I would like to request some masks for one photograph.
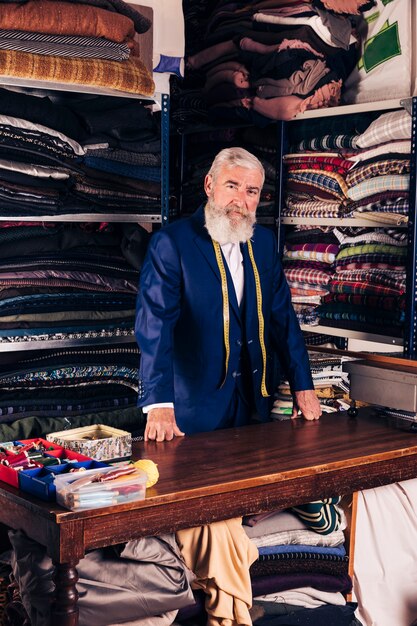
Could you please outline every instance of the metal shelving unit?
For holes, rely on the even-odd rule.
[[[408,234],[407,279],[407,286],[406,291],[407,297],[403,338],[375,332],[361,331],[321,324],[317,325],[301,325],[302,330],[314,333],[320,333],[347,339],[354,339],[398,346],[403,346],[404,356],[416,358],[417,354],[417,223],[415,213],[417,197],[417,177],[416,173],[417,163],[416,147],[417,137],[417,97],[403,99],[397,99],[375,102],[348,105],[308,111],[298,115],[288,122],[281,122],[280,137],[278,143],[281,155],[285,154],[287,148],[286,131],[286,125],[295,122],[304,120],[371,112],[381,112],[404,108],[409,111],[412,116],[412,141],[410,185],[410,207],[408,219],[397,224],[367,220],[362,218],[302,218],[280,217],[278,228],[280,247],[283,243],[282,226],[289,225],[343,226],[407,228]],[[279,175],[280,179],[279,215],[281,215],[283,204],[284,177],[281,171]]]
[[[409,201],[410,205],[408,231],[407,281],[406,284],[407,304],[405,313],[404,348],[404,355],[408,357],[416,358],[417,354],[417,248],[417,222],[416,218],[417,182],[416,168],[417,166],[416,146],[417,136],[417,98],[413,97],[411,110],[412,120],[411,155],[410,178],[410,194]]]
[[[0,76],[0,85],[24,87],[33,90],[66,92],[84,94],[99,95],[133,99],[153,106],[153,112],[160,112],[161,118],[161,211],[153,214],[103,212],[91,213],[25,216],[0,216],[0,221],[14,221],[31,222],[35,221],[52,222],[124,222],[156,224],[166,225],[170,220],[169,205],[169,121],[170,99],[169,94],[157,92],[151,97],[92,86],[25,79],[4,76]],[[11,341],[0,338],[0,353],[45,349],[50,349],[105,344],[114,344],[134,342],[135,338],[133,333],[122,333],[118,336],[108,337],[99,333],[97,337],[77,338],[72,339],[68,338],[47,340],[41,337],[35,338],[30,336],[25,340],[18,337]],[[13,336],[12,329],[9,336]]]

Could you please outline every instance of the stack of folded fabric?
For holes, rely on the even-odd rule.
[[[348,571],[348,558],[344,545],[345,540],[343,530],[347,524],[342,510],[338,505],[340,498],[334,497],[278,512],[244,518],[244,530],[258,548],[260,558],[250,567],[254,599],[252,613],[254,623],[259,625],[300,624],[298,625],[322,624],[338,626],[356,624],[354,613],[356,605],[345,601],[344,595],[351,590],[351,581]]]
[[[344,227],[334,231],[340,242],[340,250],[336,258],[334,275],[329,284],[329,293],[322,298],[322,303],[316,312],[326,324],[340,323],[342,319],[345,326],[357,329],[359,327],[399,333],[404,322],[407,242],[407,234],[404,230],[384,228],[348,228]]]
[[[2,2],[0,16],[0,74],[20,78],[97,86],[149,96],[155,91],[152,76],[137,54],[138,48],[135,36],[148,31],[152,23],[130,5],[120,0],[18,0],[14,2]]]
[[[383,333],[390,332],[400,333],[404,320],[405,300],[404,296],[407,247],[407,236],[404,230],[398,229],[371,228],[375,221],[394,225],[407,220],[409,188],[411,118],[404,110],[377,116],[350,117],[342,135],[337,129],[337,120],[328,120],[328,133],[323,135],[320,121],[316,138],[311,135],[303,137],[304,123],[292,130],[291,152],[284,157],[288,169],[284,216],[314,218],[360,217],[369,219],[370,228],[342,227],[333,229],[333,237],[337,247],[332,273],[324,285],[328,293],[320,293],[321,305],[314,310],[317,320],[326,325],[335,325],[357,330],[367,330],[371,327]],[[312,247],[309,230],[302,227],[295,236],[298,248],[308,249]],[[292,281],[299,275],[289,270],[286,260],[286,274],[292,288]],[[311,278],[306,274],[299,278],[307,289],[311,289]],[[291,251],[291,234],[287,239],[287,248]]]
[[[49,432],[96,423],[109,424],[116,427],[138,430],[143,423],[140,409],[136,409],[138,385],[138,371],[139,355],[136,345],[126,346],[116,344],[111,347],[92,346],[31,353],[20,353],[12,363],[2,364],[0,371],[0,431],[3,441],[42,436]]]
[[[374,5],[373,1],[359,0],[346,4],[335,0],[321,1],[260,0],[250,3],[241,1],[232,5],[226,0],[214,4],[208,3],[197,12],[200,22],[199,37],[193,36],[189,42],[186,60],[187,73],[192,74],[189,85],[203,85],[204,98],[211,115],[226,119],[241,119],[260,125],[268,124],[270,120],[288,120],[304,110],[338,105],[343,83],[355,66],[359,49],[356,31],[357,23],[363,20],[361,11]],[[185,3],[185,18],[195,23],[197,15],[193,0]]]
[[[342,363],[346,360],[350,360],[346,357],[310,351],[309,354],[311,371],[315,390],[320,402],[321,408],[324,413],[330,413],[347,410],[350,406],[349,399],[349,379],[347,374],[342,371]],[[271,418],[280,421],[291,418],[293,405],[293,400],[291,390],[288,381],[282,381],[274,395],[274,402],[271,414]]]
[[[342,363],[350,358],[334,354],[327,354],[311,351],[309,352],[310,364],[314,386],[323,412],[331,412],[347,410],[350,406],[349,399],[349,378],[346,372],[342,372]]]
[[[293,305],[300,323],[314,325],[318,323],[318,317],[316,311],[322,297],[328,293],[328,286],[333,274],[333,266],[339,247],[338,241],[328,229],[298,227],[286,237],[283,260],[283,266],[287,281],[290,287]]]
[[[365,131],[357,136],[355,151],[346,157],[353,165],[346,177],[349,202],[346,207],[345,216],[359,217],[371,220],[384,221],[390,224],[396,224],[407,220],[409,208],[409,185],[411,138],[411,116],[404,110],[400,110],[381,115],[368,126]]]
[[[136,431],[143,424],[142,413],[136,406],[139,356],[137,346],[117,345],[117,339],[133,335],[136,297],[140,267],[147,245],[148,233],[135,224],[79,223],[3,222],[0,227],[0,342],[5,348],[11,342],[41,349],[14,353],[3,359],[0,374],[0,431],[4,440],[42,436],[51,431],[94,423],[106,423]],[[96,340],[105,337],[114,341],[114,346],[65,347],[52,351],[42,350],[48,340]]]
[[[66,214],[112,212],[135,213],[160,213],[161,193],[161,157],[160,124],[144,105],[135,100],[102,96],[96,97],[37,96],[1,89],[0,94],[0,213],[13,216],[40,216]]]
[[[324,218],[340,218],[342,208],[347,201],[348,190],[345,179],[348,171],[352,164],[335,151],[339,148],[338,143],[350,143],[350,139],[345,140],[345,136],[324,136],[313,141],[304,141],[295,148],[299,152],[284,155],[283,159],[286,166],[287,176],[285,204],[282,214],[283,217]]]
[[[147,107],[136,100],[100,96],[92,98],[81,99],[71,104],[72,109],[81,121],[86,131],[81,143],[84,153],[69,201],[78,211],[101,211],[147,214],[152,213],[159,214],[161,209],[161,141],[159,118],[151,113]]]
[[[136,295],[140,265],[149,235],[140,227],[135,225],[85,224],[50,224],[47,228],[41,223],[16,224],[12,222],[0,222],[0,338],[0,342],[91,337],[114,337],[133,334]]]

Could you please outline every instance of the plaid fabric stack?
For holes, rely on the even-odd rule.
[[[349,171],[346,178],[349,202],[346,206],[345,216],[377,218],[391,224],[395,224],[406,219],[409,208],[409,183],[411,139],[411,116],[404,110],[382,114],[369,125],[367,129],[357,137],[355,152],[346,158],[354,165]]]
[[[291,290],[293,305],[299,320],[300,324],[318,324],[316,310],[322,296],[328,294],[328,285],[332,276],[332,267],[339,249],[338,242],[326,241],[332,238],[316,229],[316,234],[310,234],[311,241],[305,241],[305,235],[303,231],[295,233],[286,240],[283,262],[285,274]]]
[[[340,249],[335,262],[335,273],[329,283],[329,293],[324,297],[318,311],[321,320],[332,323],[342,321],[355,329],[358,323],[379,328],[395,328],[400,329],[404,321],[405,297],[405,266],[407,250],[407,233],[399,229],[369,228],[344,228],[334,230],[334,234],[339,238]]]

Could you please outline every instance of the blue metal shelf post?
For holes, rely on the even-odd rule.
[[[162,226],[168,224],[169,220],[169,123],[170,99],[168,94],[162,94],[161,111],[161,218]]]
[[[415,96],[412,100],[412,122],[410,176],[409,203],[408,240],[406,295],[407,299],[404,334],[404,356],[415,358],[417,355],[417,347],[416,343],[417,337],[416,329],[417,321],[417,306],[416,308],[417,299],[417,224],[415,212],[416,210],[417,186],[416,166],[417,166],[416,142],[417,138],[417,99]]]

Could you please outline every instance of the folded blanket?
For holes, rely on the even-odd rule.
[[[103,37],[119,43],[134,37],[135,31],[133,22],[130,18],[107,11],[103,9],[82,4],[74,5],[69,2],[56,1],[52,3],[45,0],[30,0],[24,4],[2,4],[0,15],[0,28],[14,30],[26,30],[34,32],[62,35],[77,35]]]
[[[0,75],[34,79],[105,87],[127,92],[150,96],[154,94],[154,84],[151,74],[137,57],[132,57],[126,61],[120,62],[101,60],[88,60],[39,55],[16,51],[0,50]],[[44,0],[36,0],[40,3]]]

